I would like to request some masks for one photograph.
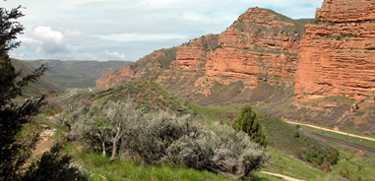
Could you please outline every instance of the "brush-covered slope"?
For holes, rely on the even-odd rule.
[[[104,74],[102,78],[97,81],[97,88],[106,88],[132,81],[143,80],[154,80],[171,92],[179,97],[201,104],[224,104],[233,102],[266,101],[274,100],[292,93],[292,78],[296,69],[296,60],[300,36],[304,34],[303,25],[310,20],[294,20],[267,9],[251,8],[242,15],[225,31],[219,35],[206,35],[174,48],[157,50],[125,68]],[[263,95],[256,95],[260,91]]]
[[[214,122],[220,121],[225,124],[231,124],[231,121],[239,115],[239,111],[228,107],[225,108],[217,106],[203,106],[180,99],[167,91],[167,90],[157,83],[153,81],[139,81],[125,84],[106,89],[98,90],[91,92],[81,93],[74,96],[68,100],[70,102],[75,100],[86,99],[90,100],[94,105],[100,101],[114,100],[118,101],[125,100],[126,95],[132,97],[137,107],[146,112],[151,111],[164,111],[181,115],[188,114],[193,115],[194,119],[200,120],[206,124],[210,125]],[[294,126],[284,122],[280,119],[265,112],[258,111],[259,117],[259,121],[263,127],[267,135],[268,142],[270,147],[292,156],[296,159],[300,158],[306,161],[307,154],[312,154],[320,158],[310,162],[311,164],[320,165],[324,156],[327,155],[332,155],[337,156],[336,152],[327,144],[306,136],[299,132]],[[308,175],[303,178],[314,177],[315,172],[313,173],[305,173]],[[279,166],[273,165],[268,169],[279,169]],[[325,178],[330,176],[322,174]],[[311,150],[311,152],[306,152],[306,150]]]
[[[82,92],[73,96],[67,100],[68,102],[75,101],[83,99],[88,99],[94,104],[100,101],[112,100],[115,101],[125,101],[125,98],[128,96],[132,97],[137,107],[141,109],[145,112],[156,111],[161,111],[173,113],[178,114],[194,114],[194,112],[189,110],[185,102],[169,92],[167,90],[157,83],[152,81],[141,81],[137,82],[131,82],[127,84],[121,85],[111,88],[89,92]]]
[[[29,64],[35,67],[37,67],[46,62],[51,69],[46,74],[48,77],[59,85],[64,88],[80,88],[95,87],[95,81],[100,78],[103,74],[107,72],[118,68],[125,67],[132,62],[128,61],[102,61],[104,62],[98,61],[71,61],[49,60],[37,60],[33,61],[25,61]]]
[[[35,82],[30,84],[24,88],[23,93],[24,96],[31,97],[39,96],[43,94],[54,93],[62,91],[60,87],[55,84],[55,82],[45,75],[41,77]],[[22,70],[22,72],[21,76],[26,76],[32,74],[33,72],[36,68],[20,60],[14,59],[12,59],[12,63],[16,70],[17,71]]]

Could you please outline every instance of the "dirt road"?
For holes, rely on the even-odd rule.
[[[292,181],[305,181],[303,180],[298,179],[283,175],[279,174],[273,173],[262,171],[261,172],[261,173],[277,177],[281,178],[285,180]]]
[[[357,135],[343,132],[339,131],[332,130],[330,129],[324,128],[317,126],[306,124],[293,122],[284,120],[286,122],[292,124],[306,126],[322,130],[336,133],[348,136],[353,137],[359,138],[371,141],[374,141],[375,143],[375,139],[367,137]]]

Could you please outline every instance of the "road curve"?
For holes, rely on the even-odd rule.
[[[306,126],[322,130],[336,133],[348,136],[353,137],[359,138],[371,141],[374,141],[375,143],[375,139],[367,137],[357,135],[343,132],[339,131],[331,130],[332,129],[323,128],[321,127],[308,124],[306,124],[294,122],[283,120],[286,122],[292,124]]]
[[[261,173],[273,176],[284,179],[284,180],[293,181],[304,181],[306,180],[302,180],[294,178],[280,174],[273,173],[269,172],[261,171]]]

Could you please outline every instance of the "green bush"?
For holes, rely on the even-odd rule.
[[[318,147],[310,146],[310,147],[302,149],[297,152],[297,156],[302,160],[306,161],[312,164],[317,167],[322,165],[324,161],[327,161],[332,165],[336,164],[339,158],[339,151],[333,148],[323,147]]]

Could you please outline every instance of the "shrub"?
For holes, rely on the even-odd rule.
[[[229,126],[216,124],[213,125],[212,131],[204,129],[198,137],[194,139],[188,139],[189,137],[184,138],[179,140],[181,144],[185,143],[185,147],[180,153],[180,155],[186,165],[200,170],[204,169],[219,173],[227,177],[238,178],[247,177],[251,177],[254,172],[264,167],[268,157],[262,147],[255,143],[251,142],[248,136],[243,132],[238,132],[238,133]]]
[[[312,145],[307,148],[302,149],[297,152],[297,155],[300,159],[308,162],[315,166],[319,166],[323,164],[324,161],[327,161],[332,165],[336,164],[339,158],[339,151],[333,148],[324,147],[320,147],[312,146]]]
[[[169,115],[165,113],[150,114],[147,129],[138,130],[133,136],[128,146],[128,150],[138,155],[147,163],[164,163],[164,162],[176,164],[182,163],[189,167],[201,170],[207,170],[224,175],[224,176],[236,178],[249,177],[256,171],[264,167],[268,157],[262,147],[255,143],[251,142],[248,136],[242,132],[238,133],[229,126],[222,125],[215,123],[211,130],[199,123],[192,120],[190,116],[177,117],[173,115]]]
[[[46,99],[47,103],[47,108],[57,109],[61,109],[61,105],[60,101],[51,97],[47,97]]]

